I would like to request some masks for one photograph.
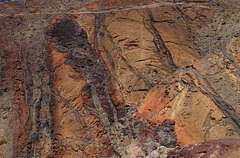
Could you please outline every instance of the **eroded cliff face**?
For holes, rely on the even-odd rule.
[[[104,1],[75,1],[71,2],[59,1],[29,1],[25,3],[18,2],[6,3],[1,4],[1,74],[1,125],[0,138],[3,143],[0,147],[2,157],[151,157],[195,157],[202,156],[231,157],[238,156],[239,147],[238,138],[240,133],[239,106],[239,36],[238,1],[233,1],[234,7],[223,1],[163,1],[135,0],[129,1],[108,0]],[[200,144],[184,147],[190,144]]]

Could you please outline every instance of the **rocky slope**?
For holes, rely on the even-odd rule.
[[[230,2],[200,0],[196,1],[138,0],[122,1],[118,0],[66,1],[19,1],[0,3],[1,27],[0,36],[1,59],[0,80],[1,82],[0,105],[0,157],[155,157],[239,157],[240,111],[239,83],[240,41],[239,2],[234,0]]]

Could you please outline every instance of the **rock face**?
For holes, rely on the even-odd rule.
[[[0,98],[1,105],[0,118],[0,152],[1,157],[146,157],[238,157],[239,147],[240,122],[239,95],[240,56],[239,21],[239,1],[224,2],[220,0],[216,1],[203,1],[133,0],[128,1],[112,0],[100,1],[96,0],[88,1],[38,1],[33,0],[22,3],[22,1],[0,3],[1,21],[0,37],[1,41]]]
[[[174,149],[174,150],[169,152],[167,156],[168,157],[172,158],[173,157],[190,157],[194,158],[201,157],[238,157],[240,156],[239,145],[239,139],[220,139],[218,140],[214,140],[207,142],[202,143],[198,145],[190,145],[186,147],[181,149],[181,148]]]

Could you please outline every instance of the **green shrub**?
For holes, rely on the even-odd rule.
[[[6,140],[0,140],[0,146],[6,143]]]

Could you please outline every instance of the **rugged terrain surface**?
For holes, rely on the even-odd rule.
[[[0,157],[63,157],[67,158],[84,157],[202,157],[239,157],[240,113],[239,98],[240,88],[239,80],[240,70],[240,21],[239,2],[234,0],[228,2],[219,0],[215,1],[201,0],[195,1],[139,0],[69,1],[40,1],[36,0],[24,1],[16,1],[0,3],[0,65],[0,127]]]

